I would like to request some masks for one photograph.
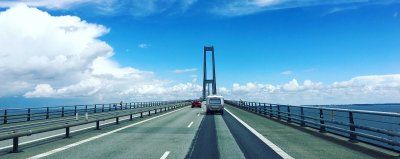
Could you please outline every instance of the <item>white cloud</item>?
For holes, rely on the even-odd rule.
[[[371,2],[367,0],[308,0],[307,1],[303,0],[230,0],[228,1],[221,1],[215,4],[215,6],[212,12],[220,15],[229,16],[235,16],[246,15],[255,13],[268,10],[275,10],[292,8],[312,6],[321,5],[341,4],[370,3],[379,3],[379,1]],[[331,11],[332,13],[340,11],[346,8],[336,8]],[[381,3],[385,3],[383,0]]]
[[[2,0],[4,1],[0,1],[0,7],[12,7],[21,3],[23,3],[29,6],[34,7],[45,7],[51,9],[63,9],[68,8],[72,6],[88,2],[90,2],[90,0]],[[97,1],[99,0],[94,0]]]
[[[178,69],[173,71],[173,72],[178,74],[191,72],[195,72],[199,69],[195,68],[188,68],[186,69]]]
[[[75,16],[53,16],[43,11],[23,5],[19,5],[0,13],[0,75],[0,97],[23,95],[27,98],[47,97],[52,98],[84,98],[88,101],[116,101],[181,99],[196,98],[200,96],[202,87],[196,83],[198,78],[194,75],[191,83],[175,83],[165,80],[156,79],[153,72],[145,71],[130,67],[123,67],[111,59],[114,53],[112,48],[105,42],[98,39],[110,31],[104,26],[86,22]],[[324,84],[307,80],[300,82],[295,79],[281,85],[263,84],[251,82],[242,85],[235,83],[231,88],[221,87],[218,92],[230,99],[242,99],[278,103],[301,104],[359,103],[375,103],[400,102],[400,74],[387,75],[361,76],[345,81],[341,81],[330,84]],[[190,68],[181,70],[175,70],[176,73],[195,72],[197,68]]]
[[[349,6],[347,7],[336,7],[332,9],[328,12],[324,15],[326,15],[333,14],[345,11],[358,9],[358,7],[354,6]]]
[[[137,46],[140,48],[145,49],[151,46],[148,44],[142,43]]]
[[[176,13],[185,11],[198,1],[196,0],[2,0],[0,3],[0,8],[8,8],[22,3],[27,5],[31,7],[43,7],[48,9],[59,10],[68,10],[77,8],[82,7],[87,7],[93,10],[89,12],[102,15],[130,15],[136,17],[144,17],[162,13]]]
[[[308,80],[306,80],[300,85],[296,79],[294,79],[282,85],[273,85],[267,84],[249,83],[242,85],[236,83],[232,85],[232,89],[231,90],[224,88],[224,90],[220,93],[230,99],[239,99],[268,102],[272,103],[291,104],[331,104],[366,103],[381,103],[400,102],[400,74],[394,74],[392,75],[383,75],[363,76],[355,77],[347,81],[335,82],[331,84],[325,85],[320,82],[315,82]]]
[[[0,97],[17,96],[22,96],[29,98],[45,97],[50,98],[84,98],[90,101],[107,101],[132,100],[136,99],[147,100],[174,99],[193,98],[196,93],[201,94],[196,85],[192,83],[180,84],[175,84],[169,81],[156,79],[153,72],[145,71],[130,67],[122,67],[116,62],[111,59],[114,53],[112,48],[104,41],[99,40],[99,37],[110,31],[104,26],[86,22],[75,16],[54,16],[35,8],[30,8],[22,4],[18,5],[0,13],[0,75]]]
[[[283,75],[291,75],[292,73],[292,71],[288,70],[280,73]]]

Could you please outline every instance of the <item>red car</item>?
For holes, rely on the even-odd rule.
[[[196,100],[194,101],[192,101],[192,107],[191,105],[192,108],[197,107],[201,108],[202,104],[200,101]]]

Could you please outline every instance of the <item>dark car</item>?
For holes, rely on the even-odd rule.
[[[201,108],[202,104],[200,101],[196,100],[194,101],[192,101],[192,107],[191,105],[192,108],[197,107]]]

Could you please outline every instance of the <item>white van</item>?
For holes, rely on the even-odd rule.
[[[223,116],[224,110],[224,100],[222,96],[214,95],[209,95],[211,96],[207,96],[206,101],[206,114],[209,114],[214,112],[218,112],[222,114]]]

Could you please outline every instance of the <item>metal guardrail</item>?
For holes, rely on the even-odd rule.
[[[96,123],[96,130],[100,130],[100,121],[102,121],[115,118],[117,124],[119,124],[119,118],[125,116],[130,116],[131,121],[133,118],[133,114],[140,114],[140,118],[143,118],[143,113],[148,112],[149,116],[153,110],[156,115],[158,109],[160,113],[164,108],[164,111],[180,107],[189,105],[189,101],[164,101],[160,102],[143,102],[118,104],[119,108],[112,108],[108,107],[108,111],[106,111],[105,107],[95,108],[99,104],[92,105],[95,109],[89,109],[89,105],[85,105],[83,109],[78,109],[77,105],[72,107],[76,109],[70,110],[76,114],[71,115],[65,111],[65,107],[61,107],[62,113],[52,118],[49,116],[57,113],[48,111],[44,114],[39,112],[40,116],[44,115],[44,118],[14,122],[0,125],[0,141],[4,140],[13,139],[13,145],[12,152],[19,152],[18,145],[19,147],[19,138],[25,136],[61,129],[65,129],[65,136],[66,138],[70,137],[70,127],[72,127],[92,123]],[[31,113],[27,113],[25,114],[14,114],[11,116],[23,117],[25,118],[35,116]],[[55,107],[46,107],[46,110],[50,110],[50,108],[57,108]],[[25,110],[32,110],[32,108],[28,108]],[[81,116],[79,112],[84,112]],[[10,117],[7,114],[6,117]]]
[[[130,109],[138,107],[145,107],[162,105],[166,104],[172,101],[156,101],[154,102],[143,102],[121,103],[95,104],[85,105],[62,106],[48,107],[26,108],[10,108],[0,109],[0,125],[5,124],[21,122],[39,120],[72,116],[73,116],[77,113],[86,113],[86,112],[90,114],[94,113]]]
[[[350,141],[355,142],[359,141],[381,147],[395,151],[400,153],[400,113],[359,110],[334,108],[317,107],[309,106],[300,106],[284,105],[265,103],[242,101],[225,100],[225,102],[238,108],[252,112],[266,117],[275,118],[279,120],[283,120],[289,123],[296,123],[304,127],[306,126],[317,129],[321,132],[327,132],[349,138]]]

